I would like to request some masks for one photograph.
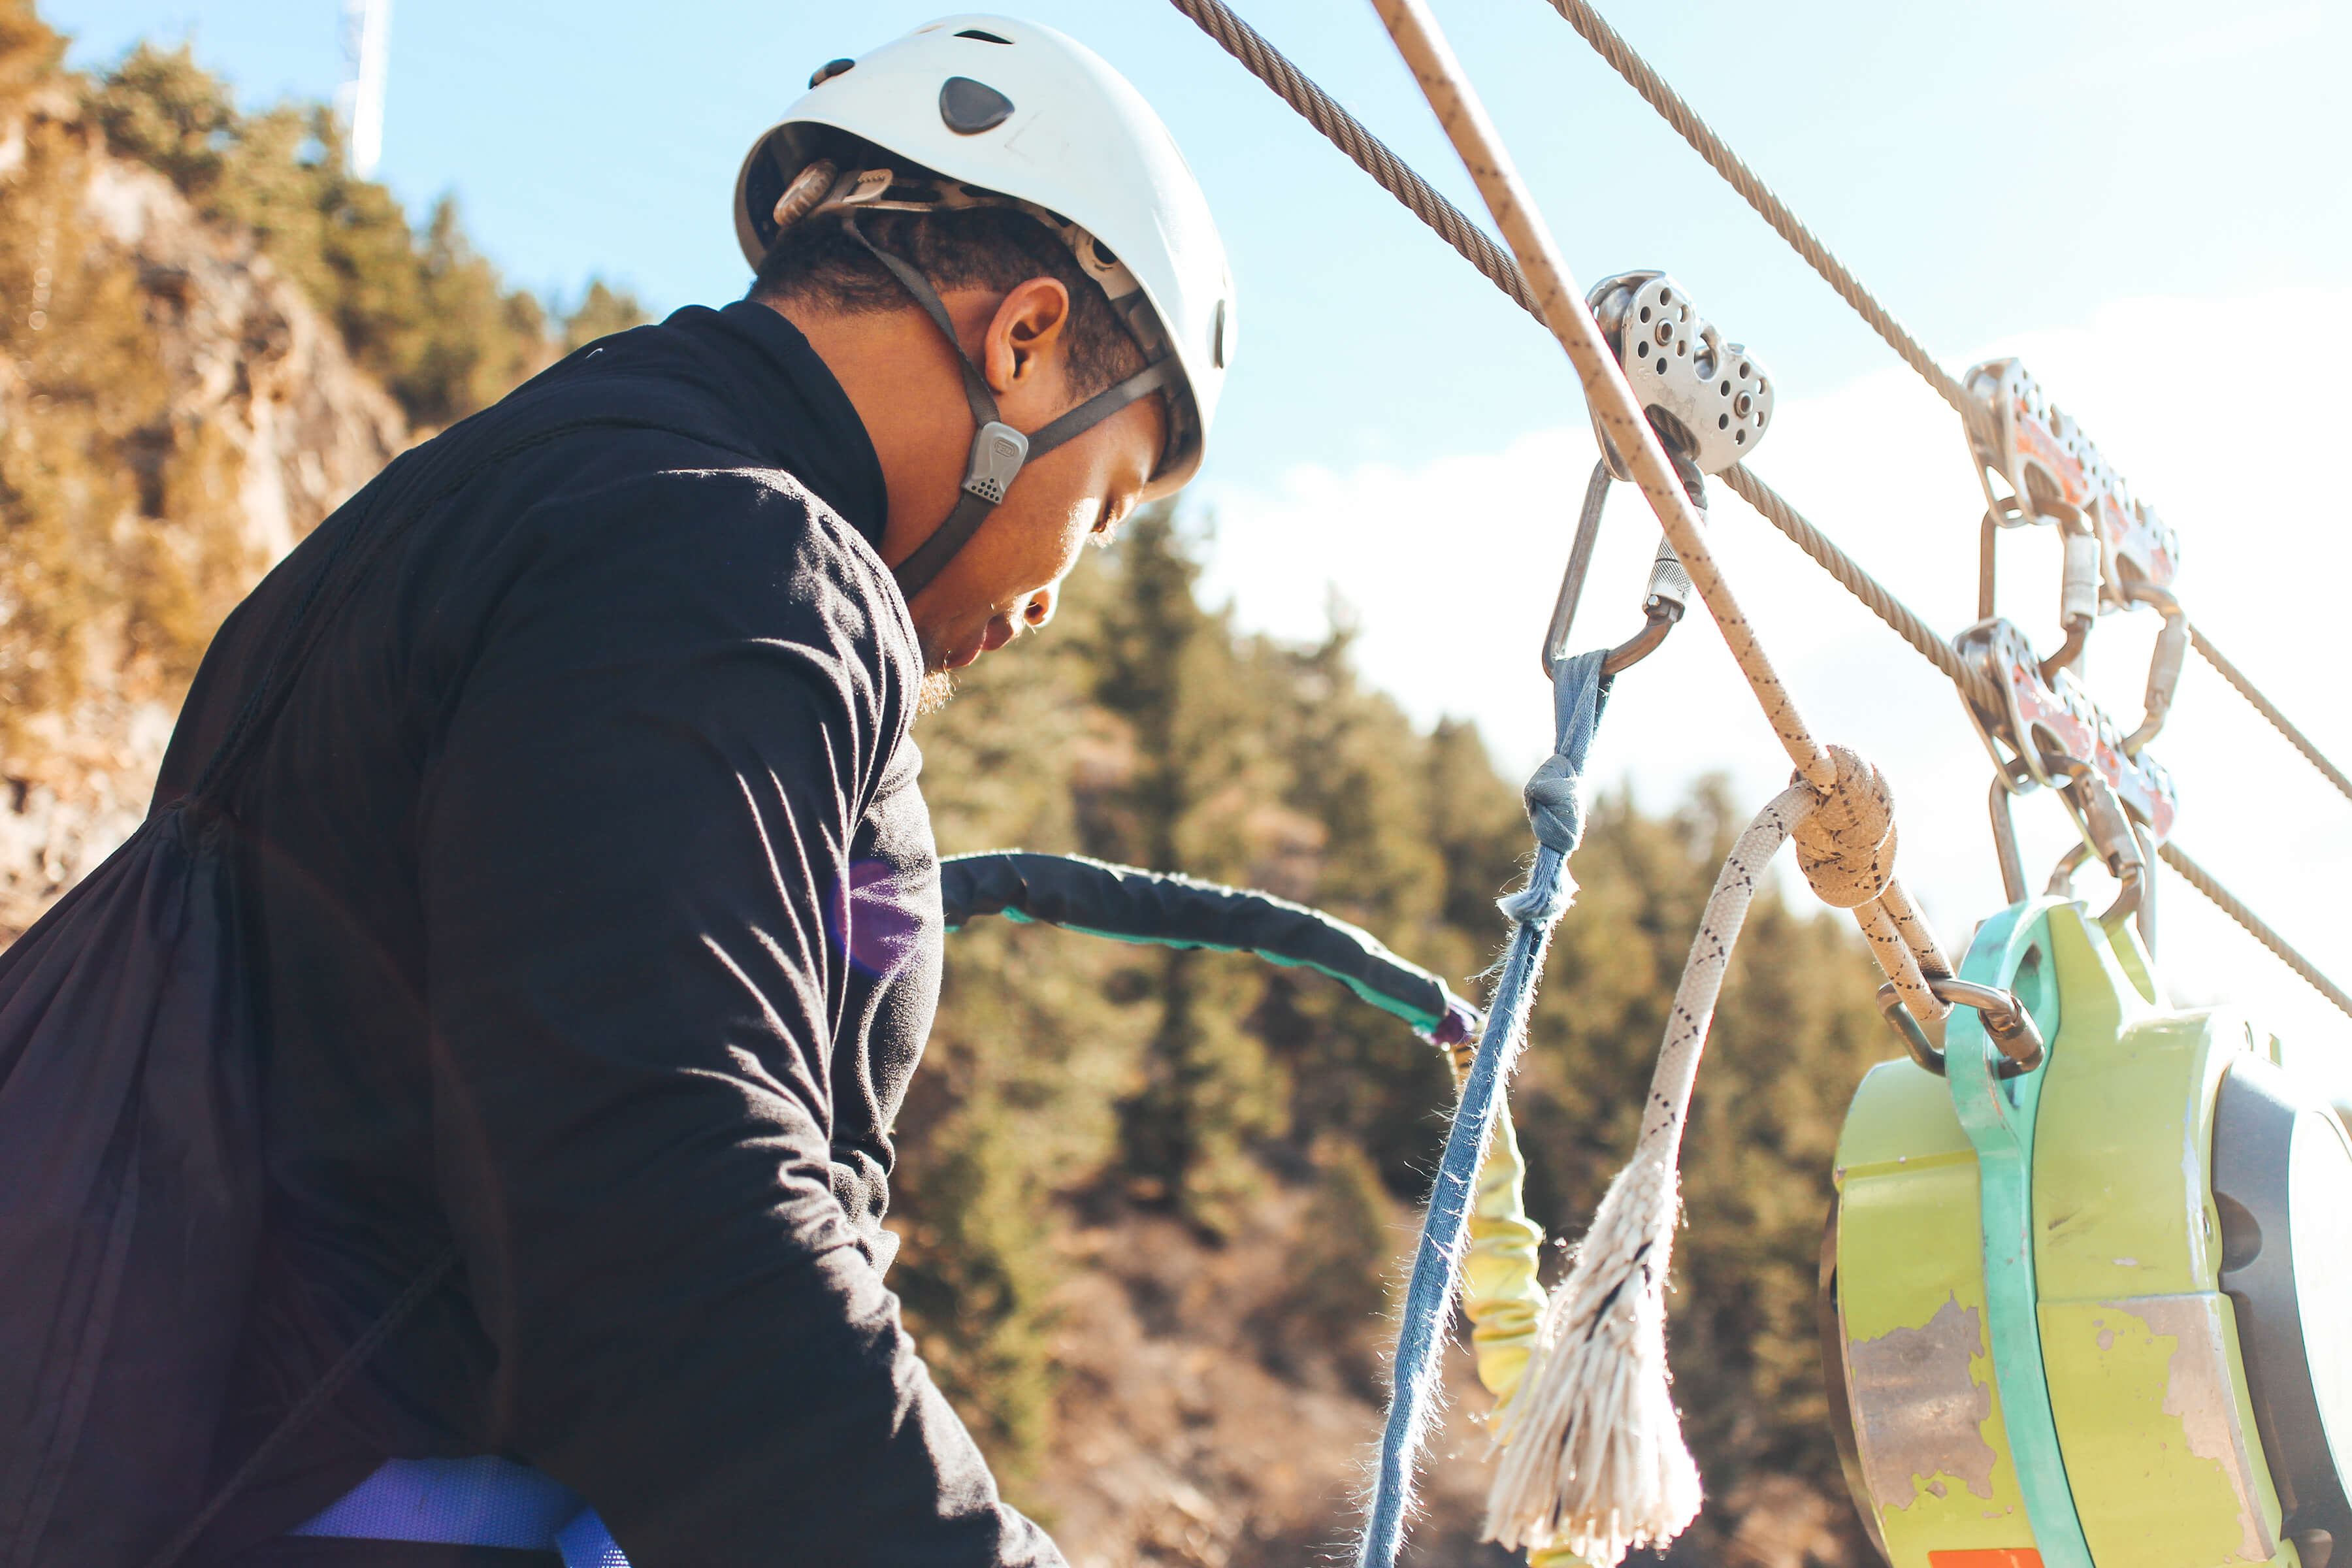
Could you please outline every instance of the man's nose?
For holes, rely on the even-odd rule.
[[[1041,629],[1049,623],[1054,614],[1057,601],[1057,593],[1055,587],[1048,586],[1031,595],[1023,609],[1023,618],[1029,628]]]

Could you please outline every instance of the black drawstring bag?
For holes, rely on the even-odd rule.
[[[308,1393],[225,1488],[209,1489],[214,1442],[252,1280],[264,1204],[254,989],[227,801],[335,612],[404,525],[503,458],[585,426],[667,427],[640,420],[572,419],[482,450],[515,426],[511,417],[447,435],[399,458],[350,504],[360,511],[330,542],[263,674],[187,797],[166,805],[0,957],[0,1568],[137,1568],[176,1561],[234,1492],[329,1398],[454,1266],[454,1253],[437,1259]]]

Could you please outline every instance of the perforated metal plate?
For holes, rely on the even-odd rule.
[[[1725,342],[1716,327],[1697,314],[1685,289],[1664,272],[1646,271],[1618,275],[1599,284],[1589,298],[1599,323],[1618,353],[1629,383],[1646,411],[1678,437],[1703,473],[1717,474],[1740,460],[1757,447],[1769,428],[1773,406],[1773,385],[1761,363],[1740,344]],[[1612,453],[1612,473],[1621,479],[1631,479]]]

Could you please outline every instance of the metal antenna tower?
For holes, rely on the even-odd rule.
[[[342,0],[342,29],[345,77],[336,94],[337,111],[347,134],[347,164],[351,173],[364,179],[372,176],[381,157],[388,60],[388,36],[392,0]]]

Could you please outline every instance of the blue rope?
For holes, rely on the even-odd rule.
[[[1526,1026],[1552,929],[1573,898],[1574,885],[1564,867],[1583,835],[1582,774],[1591,742],[1608,697],[1602,651],[1594,651],[1555,665],[1556,747],[1525,788],[1526,805],[1539,847],[1525,889],[1500,901],[1515,926],[1477,1049],[1464,1085],[1433,1188],[1405,1298],[1392,1373],[1392,1392],[1367,1521],[1357,1556],[1358,1568],[1393,1568],[1413,1504],[1414,1464],[1433,1401],[1437,1349],[1448,1326],[1475,1180],[1511,1069],[1526,1037]]]

